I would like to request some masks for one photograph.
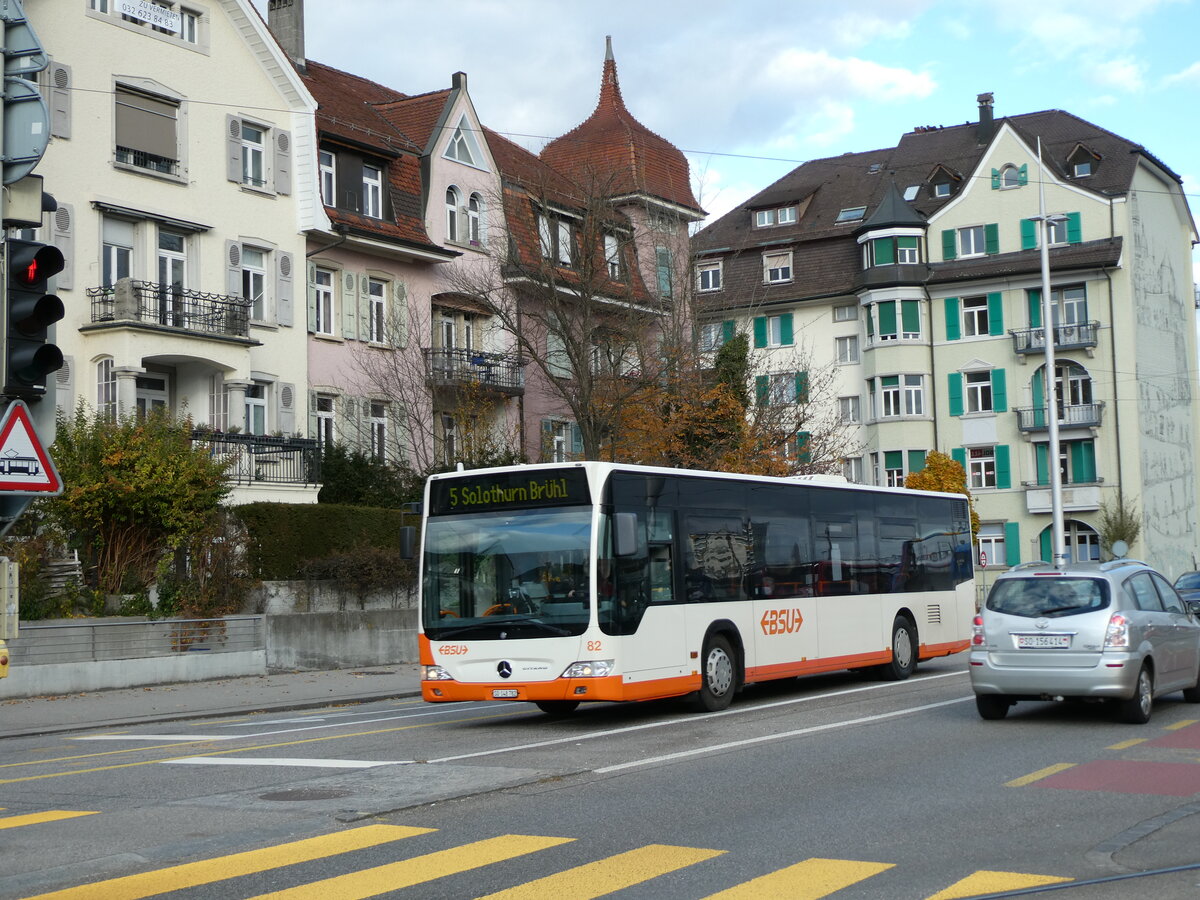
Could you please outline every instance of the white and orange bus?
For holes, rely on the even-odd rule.
[[[584,701],[628,701],[695,694],[701,709],[722,710],[746,684],[823,672],[870,667],[885,678],[906,679],[921,660],[967,650],[975,599],[968,503],[963,495],[860,486],[837,479],[771,478],[592,462],[578,462],[459,471],[430,477],[426,486],[419,572],[422,697],[433,702],[499,699],[532,702],[549,714],[567,714]]]

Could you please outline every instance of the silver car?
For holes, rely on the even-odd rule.
[[[1200,702],[1200,603],[1185,603],[1169,581],[1148,565],[1128,558],[1102,563],[1073,563],[1059,570],[1043,562],[1021,565],[999,576],[975,620],[968,666],[979,714],[985,719],[1003,719],[1014,702],[1026,700],[1103,699],[1113,702],[1122,721],[1138,724],[1148,722],[1155,697],[1181,690],[1187,702]]]

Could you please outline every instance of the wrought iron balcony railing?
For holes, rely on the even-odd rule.
[[[524,392],[523,374],[518,355],[462,349],[425,349],[424,354],[427,383],[432,387],[461,387],[474,386],[507,394],[518,395]]]
[[[314,439],[279,437],[262,435],[217,432],[197,428],[192,435],[192,446],[207,449],[215,458],[231,463],[226,471],[227,478],[238,484],[260,484],[264,483],[306,485],[319,484],[321,453],[318,441]]]
[[[1082,427],[1099,427],[1101,420],[1104,402],[1090,403],[1060,406],[1057,425],[1061,428]],[[1049,428],[1045,407],[1015,409],[1018,419],[1018,429],[1024,432],[1043,431]]]
[[[91,321],[95,323],[135,323],[158,326],[192,333],[242,338],[248,338],[251,301],[235,295],[217,295],[174,286],[123,278],[111,286],[90,288],[86,291],[91,301]]]
[[[1078,349],[1096,347],[1098,340],[1098,332],[1100,325],[1097,320],[1083,323],[1059,325],[1053,326],[1054,343],[1055,349]],[[1045,337],[1043,328],[1032,328],[1020,330],[1013,330],[1009,332],[1013,339],[1014,352],[1020,354],[1045,352]]]

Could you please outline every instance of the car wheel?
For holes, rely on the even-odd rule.
[[[894,681],[905,680],[914,672],[917,666],[918,647],[915,628],[910,620],[903,616],[897,616],[893,623],[891,640],[892,658],[890,662],[879,667],[878,671],[884,679]]]
[[[580,704],[580,701],[563,700],[556,700],[552,701],[536,701],[537,708],[546,714],[555,717],[562,717],[572,714]]]
[[[725,709],[731,704],[736,686],[736,666],[734,653],[727,638],[719,633],[711,637],[706,643],[702,657],[703,669],[701,673],[702,685],[697,696],[698,706],[704,711],[713,712]]]
[[[986,720],[1000,720],[1005,718],[1012,703],[1006,695],[986,694],[975,696],[977,709],[980,717]]]
[[[1131,697],[1119,702],[1119,719],[1123,722],[1133,724],[1144,724],[1150,720],[1153,703],[1153,676],[1148,665],[1144,664],[1139,671],[1134,692]]]

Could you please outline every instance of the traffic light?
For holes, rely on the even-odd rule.
[[[64,269],[63,254],[54,246],[35,242],[10,239],[5,242],[6,291],[4,325],[3,394],[35,401],[46,393],[46,376],[61,368],[64,361],[62,351],[49,340],[49,327],[64,317],[65,311],[61,298],[49,292],[48,280]]]

